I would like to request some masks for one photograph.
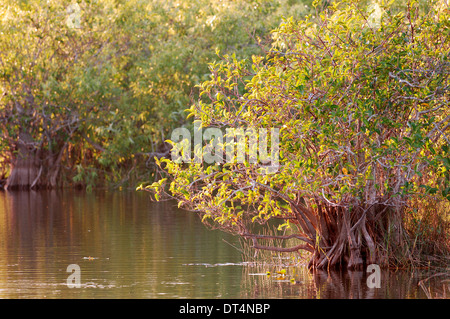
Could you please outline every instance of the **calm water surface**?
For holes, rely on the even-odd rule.
[[[151,202],[146,193],[132,192],[96,192],[88,194],[75,191],[53,191],[49,192],[0,192],[0,298],[337,298],[427,298],[426,294],[417,284],[419,280],[428,277],[430,273],[383,272],[381,278],[382,286],[378,289],[369,289],[366,284],[367,273],[363,272],[321,272],[312,274],[301,267],[288,267],[286,277],[264,275],[267,269],[255,268],[243,262],[236,238],[224,233],[206,229],[195,214],[179,210],[173,202],[157,203]],[[81,269],[81,288],[68,288],[67,283],[67,266],[76,263]],[[445,293],[446,286],[439,291],[440,283],[429,280],[426,287]]]

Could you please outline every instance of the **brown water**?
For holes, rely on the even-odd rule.
[[[313,274],[301,267],[286,267],[286,275],[266,275],[266,270],[277,270],[256,268],[242,261],[237,238],[225,233],[206,229],[195,214],[179,210],[173,202],[157,203],[151,202],[146,193],[132,192],[99,192],[54,191],[50,192],[0,192],[0,298],[209,298],[427,298],[425,291],[417,285],[419,280],[428,277],[431,273],[381,272],[381,288],[368,288],[366,282],[367,274],[363,272],[320,272]],[[70,288],[67,283],[68,276],[67,267],[72,264],[79,265],[80,287]],[[444,296],[450,295],[450,291],[437,280],[429,279],[425,286],[433,294]]]

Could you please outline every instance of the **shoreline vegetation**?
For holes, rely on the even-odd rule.
[[[320,270],[349,268],[356,271],[374,263],[388,269],[410,269],[433,266],[448,272],[450,249],[450,110],[449,106],[450,76],[450,10],[445,1],[344,1],[340,2],[275,0],[233,1],[86,1],[70,2],[30,0],[18,3],[7,0],[0,4],[0,131],[0,188],[12,190],[36,190],[74,187],[90,191],[100,188],[147,190],[154,200],[175,199],[179,207],[199,214],[205,226],[241,236],[246,257],[276,254],[308,256],[308,268]],[[220,129],[246,127],[261,129],[279,128],[279,168],[275,174],[262,174],[259,166],[248,161],[223,163],[175,163],[169,159],[175,141],[168,140],[175,128],[191,129],[199,124]]]
[[[275,174],[267,174],[265,165],[250,164],[252,146],[248,146],[249,158],[245,161],[217,161],[210,165],[189,160],[191,150],[183,146],[185,141],[172,141],[175,150],[180,152],[184,162],[165,159],[156,160],[159,167],[167,172],[167,178],[139,187],[153,193],[156,200],[168,196],[177,200],[180,207],[199,213],[205,225],[238,235],[250,241],[254,250],[286,253],[306,251],[310,253],[308,268],[317,269],[347,268],[358,271],[373,263],[385,268],[404,268],[420,265],[422,257],[429,254],[444,255],[443,263],[448,264],[450,177],[449,139],[450,119],[449,106],[450,42],[444,37],[449,26],[449,8],[421,11],[417,3],[409,3],[401,10],[395,12],[389,4],[377,4],[368,11],[362,10],[360,2],[345,1],[329,5],[315,20],[308,16],[303,20],[288,19],[272,32],[273,43],[261,56],[254,56],[250,64],[225,54],[221,62],[212,63],[212,80],[201,83],[199,98],[190,108],[188,116],[203,127],[214,127],[230,131],[244,125],[253,129],[254,136],[263,129],[280,128],[280,137],[270,142],[279,151],[279,166]],[[223,138],[213,137],[202,150],[215,149],[216,155],[234,143],[235,135]],[[276,231],[262,233],[260,228],[280,220]],[[425,230],[420,224],[427,219],[432,224]],[[417,231],[411,241],[411,229]],[[426,232],[428,240],[418,236]]]
[[[210,78],[209,64],[219,58],[215,52],[235,54],[238,59],[247,59],[262,52],[260,44],[270,42],[270,31],[288,14],[302,17],[311,11],[311,0],[300,2],[287,0],[221,1],[216,0],[182,1],[149,0],[115,1],[106,0],[86,1],[4,0],[0,5],[0,107],[0,180],[8,179],[9,188],[50,188],[60,186],[91,188],[103,185],[110,187],[135,187],[140,181],[157,180],[161,177],[153,159],[168,154],[166,141],[174,128],[189,124],[184,110],[199,96],[195,86]]]

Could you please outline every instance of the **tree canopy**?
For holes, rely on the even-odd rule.
[[[403,5],[381,4],[366,6],[357,1],[344,1],[330,5],[314,19],[310,14],[303,19],[288,19],[272,31],[273,45],[262,54],[245,61],[224,53],[222,61],[211,63],[211,79],[200,84],[200,97],[188,111],[202,127],[233,128],[279,128],[279,166],[275,174],[263,174],[261,162],[252,164],[248,158],[242,163],[234,161],[222,163],[177,163],[169,159],[162,159],[158,164],[168,172],[168,178],[146,186],[160,197],[167,186],[169,195],[178,200],[179,206],[200,213],[205,223],[242,236],[251,240],[254,248],[286,252],[306,250],[312,253],[310,265],[317,268],[341,266],[360,268],[365,262],[387,265],[411,262],[414,250],[403,225],[403,218],[414,198],[421,197],[424,201],[444,202],[450,199],[450,161],[449,154],[450,122],[449,103],[450,41],[448,37],[450,24],[448,6],[438,1],[424,11],[415,2]],[[285,221],[278,228],[288,233],[264,235],[256,232],[255,224],[266,224],[279,219]],[[260,240],[271,238],[298,242],[287,247],[271,247],[260,244]]]
[[[7,0],[0,3],[0,84],[1,166],[3,178],[9,177],[8,183],[11,188],[53,187],[57,184],[79,184],[90,187],[99,185],[132,186],[139,180],[156,178],[151,155],[163,155],[168,150],[163,143],[173,128],[185,122],[184,109],[197,94],[193,86],[209,78],[208,63],[216,59],[216,48],[222,52],[236,52],[240,59],[261,52],[257,42],[280,23],[283,14],[305,15],[309,9],[304,4],[281,0],[227,1],[171,1],[153,0],[111,1],[107,0],[85,1],[28,0],[19,2]]]

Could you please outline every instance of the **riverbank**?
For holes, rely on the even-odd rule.
[[[0,283],[0,298],[72,298],[145,298],[160,299],[164,298],[229,299],[239,298],[252,299],[258,298],[305,299],[367,298],[382,299],[420,299],[441,297],[444,276],[429,277],[438,273],[432,269],[401,270],[397,269],[382,269],[380,275],[380,288],[371,288],[367,285],[368,271],[311,271],[299,262],[286,267],[276,264],[257,264],[245,262],[236,237],[222,232],[207,229],[196,215],[177,208],[175,202],[153,202],[146,194],[139,192],[95,190],[88,192],[65,189],[49,191],[0,192],[0,277],[9,279]],[[70,273],[65,271],[70,264],[79,265],[81,274],[80,288],[69,288],[66,283]],[[423,282],[424,290],[418,283]]]

